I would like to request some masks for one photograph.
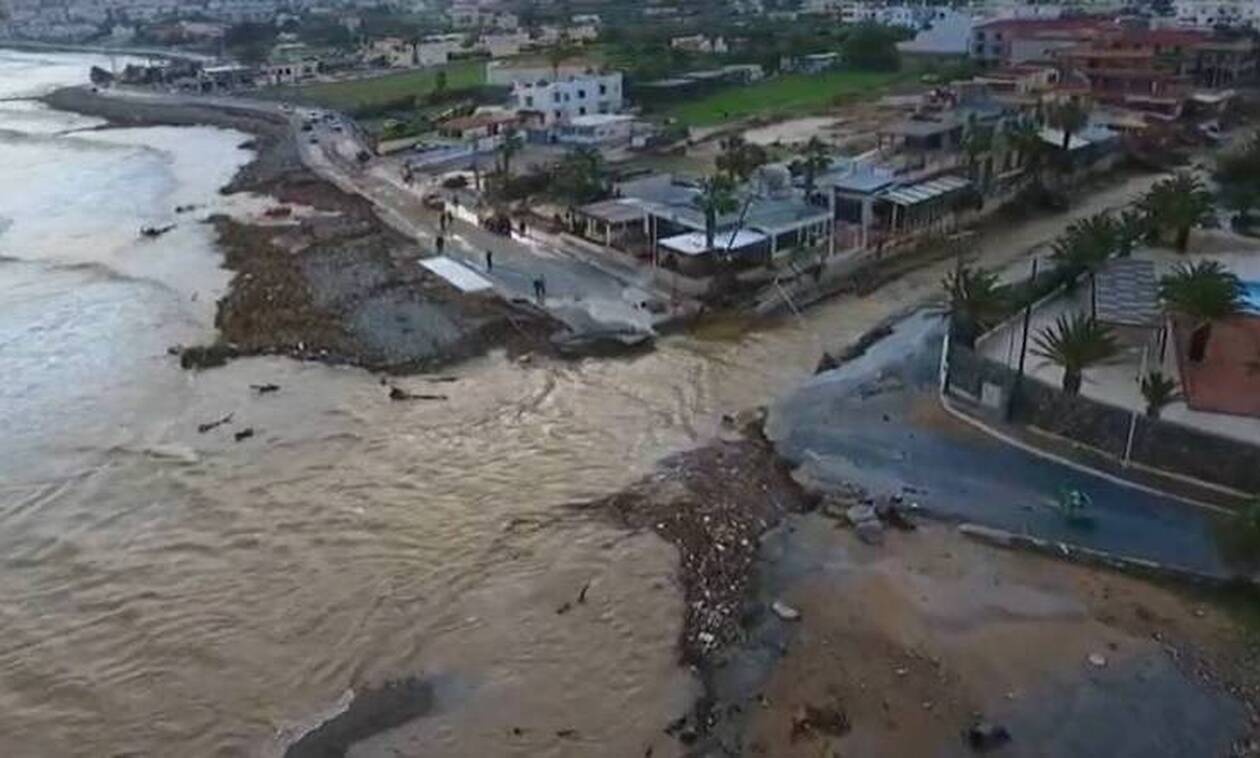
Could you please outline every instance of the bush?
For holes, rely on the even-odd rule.
[[[416,106],[416,96],[412,94],[388,100],[372,103],[364,103],[357,105],[348,112],[352,117],[358,119],[374,118],[405,111],[413,111]]]

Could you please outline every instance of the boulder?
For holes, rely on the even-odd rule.
[[[881,523],[877,520],[859,522],[855,527],[856,536],[863,542],[872,545],[879,545],[883,543],[884,539],[884,529]]]
[[[878,517],[873,506],[863,504],[849,507],[846,512],[846,517],[850,524],[856,527],[863,523],[874,522],[878,523]]]
[[[800,611],[785,603],[779,600],[775,600],[771,606],[771,610],[781,619],[787,621],[796,621],[800,619],[801,615]]]

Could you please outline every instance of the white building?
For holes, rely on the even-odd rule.
[[[397,37],[385,37],[371,40],[364,50],[363,55],[364,60],[370,62],[381,60],[389,67],[400,68],[407,68],[416,65],[417,57],[417,45],[410,40]]]
[[[271,85],[281,85],[297,83],[315,77],[319,72],[319,61],[314,59],[302,59],[265,64],[260,71],[260,75]]]
[[[550,127],[565,123],[576,117],[594,114],[615,114],[623,108],[622,89],[622,74],[618,72],[599,74],[586,74],[562,76],[555,81],[550,77],[514,82],[512,86],[512,104],[517,110],[538,113],[543,127]]]
[[[1176,19],[1183,25],[1201,28],[1210,28],[1221,26],[1240,28],[1260,28],[1260,0],[1175,0],[1173,6]]]
[[[449,61],[451,54],[458,51],[462,48],[465,38],[463,34],[450,34],[446,35],[435,35],[422,38],[416,47],[416,60],[418,65],[425,66],[444,65]]]
[[[702,34],[675,37],[670,40],[670,48],[691,52],[717,54],[727,53],[729,49],[725,39],[721,36],[712,37]]]
[[[593,146],[613,146],[627,144],[632,140],[636,123],[634,116],[619,114],[591,114],[575,116],[557,128],[556,140],[562,143]]]

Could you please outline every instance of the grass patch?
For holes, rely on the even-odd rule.
[[[821,74],[792,74],[773,78],[749,86],[727,88],[699,99],[674,105],[664,113],[688,126],[711,126],[730,119],[772,115],[784,116],[801,115],[824,109],[845,100],[879,92],[917,75],[906,72],[833,71]]]
[[[482,85],[485,81],[485,61],[463,61],[444,66],[384,75],[363,79],[280,88],[271,91],[271,95],[278,99],[292,100],[308,104],[349,111],[395,101],[413,95],[420,98],[434,91],[437,71],[446,70],[447,88],[452,90]]]

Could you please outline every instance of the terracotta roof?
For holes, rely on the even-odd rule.
[[[1051,19],[1023,19],[1019,18],[997,19],[980,24],[975,28],[985,30],[1027,32],[1066,31],[1101,29],[1114,26],[1113,19],[1105,17],[1085,16]]]
[[[454,118],[444,122],[440,126],[444,129],[463,130],[477,128],[498,123],[507,123],[517,121],[517,116],[513,114],[498,114],[486,113]]]

